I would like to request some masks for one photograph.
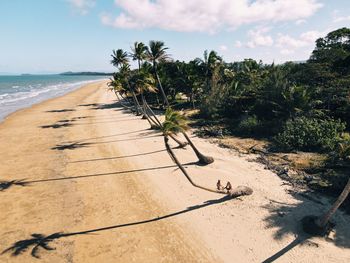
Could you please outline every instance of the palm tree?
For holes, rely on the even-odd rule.
[[[125,82],[127,86],[129,91],[132,95],[135,105],[137,115],[141,115],[139,111],[141,108],[141,107],[136,96],[134,88],[130,85],[130,80],[129,82],[130,77],[130,73],[131,73],[130,69],[130,65],[127,63],[125,63],[120,66],[119,72],[122,76],[124,78],[124,82]]]
[[[135,91],[141,94],[142,103],[144,118],[146,118],[150,124],[152,128],[156,128],[160,127],[160,123],[156,116],[154,114],[150,114],[148,109],[149,107],[144,96],[144,92],[148,92],[153,93],[157,92],[155,81],[152,75],[148,72],[144,70],[139,69],[138,73],[133,75],[132,79],[131,77],[131,83],[132,81],[134,88],[135,86]]]
[[[145,89],[147,89],[147,91],[153,92],[157,91],[155,90],[153,83],[154,82],[149,73],[147,76],[144,74],[148,73],[145,64],[142,64],[143,60],[147,57],[146,55],[147,47],[144,43],[140,42],[134,42],[134,47],[131,48],[132,52],[131,51],[130,55],[134,61],[137,60],[138,64],[138,74],[137,78],[141,79],[137,82],[138,84],[138,88],[141,95],[142,104],[143,110],[144,113],[143,118],[145,118],[149,121],[150,116],[147,116],[147,110],[145,105],[144,90]],[[143,68],[143,73],[141,73],[141,64]],[[152,124],[151,127],[152,129]]]
[[[304,231],[310,234],[315,235],[323,235],[328,234],[329,231],[332,226],[330,222],[331,217],[332,217],[340,206],[345,200],[349,194],[350,192],[350,176],[346,185],[341,193],[337,199],[331,207],[326,213],[319,217],[311,215],[304,217],[302,221]]]
[[[134,91],[130,85],[129,81],[130,75],[130,69],[128,56],[127,52],[126,52],[121,49],[117,49],[119,50],[113,50],[111,64],[116,67],[119,68],[119,73],[121,74],[122,78],[122,82],[126,83],[128,89],[132,95],[135,104],[136,112],[137,115],[140,115],[140,106],[137,98]]]
[[[128,97],[128,93],[130,93],[126,87],[125,79],[123,75],[119,72],[116,72],[107,84],[107,87],[108,85],[110,91],[113,91],[121,105],[130,110],[134,112],[137,112],[135,103],[134,101],[134,105],[130,101]],[[133,105],[135,109],[125,104],[124,101],[128,103],[129,105]],[[121,97],[122,99],[119,98]]]
[[[121,49],[117,49],[119,50],[113,50],[113,54],[111,55],[112,57],[111,64],[116,67],[119,68],[121,65],[129,63],[128,54],[124,51]]]
[[[147,47],[144,43],[140,42],[135,42],[134,45],[135,46],[131,48],[132,52],[130,54],[133,60],[138,62],[138,68],[140,72],[142,61],[146,59],[146,55]]]
[[[199,151],[193,143],[189,137],[186,133],[186,130],[188,130],[188,126],[184,126],[187,128],[180,131],[186,139],[188,143],[191,147],[199,160],[198,162],[203,165],[206,165],[214,162],[214,161],[213,157],[209,156],[206,156]],[[180,114],[179,113],[174,111],[170,108],[167,109],[168,114],[172,113],[171,114],[171,116],[173,116],[172,122],[180,126],[182,126],[183,120],[185,120],[186,119],[184,115]],[[177,120],[181,121],[178,123],[176,123]]]
[[[232,197],[236,197],[244,195],[250,195],[254,192],[251,188],[244,186],[239,186],[232,189],[231,185],[228,181],[226,187],[220,187],[220,179],[217,185],[217,189],[205,187],[195,183],[177,158],[174,152],[168,142],[170,135],[175,135],[180,132],[180,133],[184,133],[188,128],[187,121],[184,115],[172,110],[171,108],[167,108],[165,115],[165,120],[162,126],[162,130],[164,137],[164,141],[166,149],[169,154],[171,158],[176,164],[188,180],[194,187],[211,192],[228,195]]]
[[[170,58],[168,54],[166,53],[167,47],[165,47],[164,42],[160,41],[150,41],[146,51],[147,59],[152,63],[154,72],[155,75],[161,92],[166,106],[169,106],[169,103],[161,83],[158,73],[157,69],[157,65],[159,62],[163,62],[168,60]]]
[[[219,66],[222,62],[222,58],[214,51],[213,50],[208,53],[207,49],[204,52],[203,59],[197,58],[194,61],[195,64],[200,65],[202,66],[204,75],[205,75],[205,82],[206,90],[209,91],[212,87],[216,79],[217,71],[219,67]]]

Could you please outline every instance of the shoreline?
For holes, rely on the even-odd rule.
[[[24,108],[19,108],[9,113],[3,117],[0,117],[0,124],[2,123],[9,117],[13,114],[17,113],[19,111],[24,110],[41,103],[48,101],[52,99],[59,98],[63,96],[67,95],[70,93],[85,87],[87,85],[100,82],[104,82],[108,80],[106,79],[99,79],[97,80],[87,80],[86,83],[83,83],[78,86],[78,87],[71,89],[73,90],[68,90],[65,92],[61,94],[57,94],[52,97],[46,98],[37,102],[34,102],[34,103],[23,107]]]
[[[254,189],[254,195],[228,201],[219,200],[222,196],[196,189],[190,185],[168,156],[160,132],[149,130],[147,122],[114,105],[115,99],[112,93],[106,91],[104,82],[84,86],[62,96],[53,98],[16,112],[0,124],[0,152],[3,161],[0,165],[0,180],[24,180],[28,185],[12,185],[0,193],[0,221],[4,223],[0,226],[1,252],[16,242],[30,238],[33,233],[48,235],[61,232],[67,234],[47,244],[57,249],[51,252],[40,247],[38,253],[44,262],[121,262],[132,261],[159,262],[261,262],[273,256],[278,257],[279,262],[321,262],[326,258],[328,262],[347,262],[350,245],[349,241],[350,233],[347,223],[350,218],[341,212],[336,213],[337,228],[329,243],[321,238],[312,238],[296,244],[301,234],[298,220],[308,213],[319,214],[329,204],[327,199],[320,199],[322,205],[298,196],[293,188],[282,184],[282,180],[259,164],[248,161],[251,156],[242,157],[228,149],[224,149],[191,135],[193,141],[203,153],[213,156],[216,162],[204,167],[195,165],[196,158],[190,148],[174,150],[196,182],[213,187],[217,180],[229,181],[234,185],[246,185]],[[31,247],[14,258],[9,252],[0,256],[0,261],[23,262],[37,262],[30,254]],[[287,254],[282,252],[289,247]]]

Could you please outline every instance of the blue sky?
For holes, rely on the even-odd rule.
[[[350,27],[350,1],[345,0],[185,0],[38,0],[0,0],[0,73],[56,73],[64,71],[112,71],[113,67],[109,63],[111,50],[121,48],[129,50],[134,41],[162,40],[166,43],[173,58],[187,61],[196,57],[201,57],[204,50],[216,50],[227,61],[236,61],[245,58],[261,59],[266,63],[307,59],[313,49],[315,39],[324,36],[330,31],[345,26]]]

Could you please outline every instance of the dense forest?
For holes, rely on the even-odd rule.
[[[195,109],[196,114],[192,118],[200,118],[207,126],[220,124],[223,128],[220,134],[247,137],[262,138],[270,142],[269,151],[290,152],[301,151],[321,153],[327,155],[326,166],[338,168],[346,172],[340,185],[344,186],[349,178],[350,156],[350,28],[340,28],[317,40],[316,45],[309,59],[303,63],[287,62],[279,65],[273,64],[268,65],[251,59],[237,62],[225,62],[216,51],[205,51],[203,57],[186,62],[175,60],[168,55],[166,45],[160,41],[150,41],[149,46],[137,41],[129,54],[121,49],[112,52],[112,64],[119,67],[110,84],[116,93],[135,104],[137,112],[149,106],[154,109],[163,109],[169,106],[174,109]],[[134,70],[130,69],[129,58],[138,62],[138,67]]]

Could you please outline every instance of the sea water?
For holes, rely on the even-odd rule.
[[[0,76],[0,122],[9,114],[19,109],[25,108],[42,101],[59,96],[76,89],[88,83],[104,79],[107,79],[107,76],[88,76],[54,75],[23,75],[19,76]]]

